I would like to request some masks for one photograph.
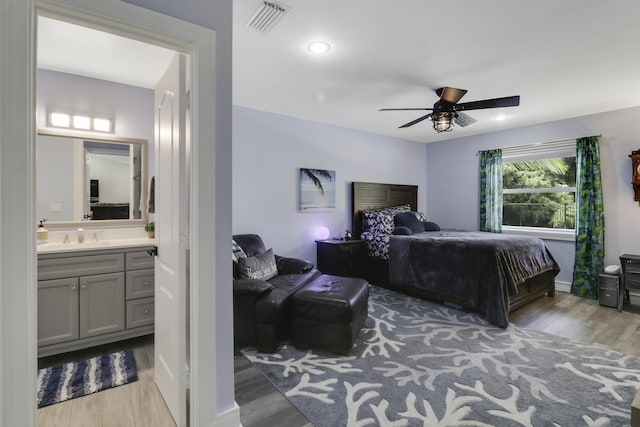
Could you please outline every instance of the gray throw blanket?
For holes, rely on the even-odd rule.
[[[445,298],[450,297],[478,310],[486,316],[486,320],[504,329],[508,324],[509,301],[508,297],[517,293],[517,286],[530,278],[547,271],[559,272],[559,267],[540,238],[482,232],[436,231],[413,234],[409,236],[390,236],[389,266],[390,282],[394,285],[408,286],[438,294]]]

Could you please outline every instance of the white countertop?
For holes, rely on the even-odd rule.
[[[38,244],[36,245],[38,254],[58,253],[88,250],[113,249],[126,248],[141,246],[151,246],[155,245],[155,239],[145,237],[143,238],[115,239],[100,241],[87,241],[83,243],[72,242],[70,243],[52,243]]]

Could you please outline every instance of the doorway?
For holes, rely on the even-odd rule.
[[[0,3],[0,32],[6,42],[0,45],[3,59],[1,76],[3,95],[0,105],[0,115],[3,125],[0,129],[0,169],[3,191],[0,196],[2,209],[2,252],[1,267],[3,324],[2,357],[0,361],[3,392],[0,397],[0,409],[5,423],[13,425],[35,425],[35,369],[37,355],[35,318],[36,268],[34,203],[35,157],[34,83],[35,63],[33,54],[36,14],[87,23],[95,28],[110,29],[114,32],[172,48],[191,55],[193,92],[208,96],[193,96],[191,106],[194,161],[190,173],[191,186],[196,194],[199,185],[211,187],[216,181],[210,166],[216,152],[215,123],[211,122],[215,109],[215,35],[213,31],[119,1],[99,1],[49,0],[38,4],[33,0],[7,0]],[[224,416],[225,421],[239,419],[237,407],[230,409],[228,403],[212,409],[211,404],[218,396],[217,392],[224,384],[216,379],[215,370],[217,355],[214,344],[220,342],[214,311],[210,309],[216,300],[215,284],[216,272],[216,247],[210,243],[216,236],[211,213],[216,211],[216,197],[190,201],[192,238],[186,241],[192,255],[191,278],[207,277],[209,286],[199,286],[199,280],[193,280],[189,319],[191,329],[197,335],[191,339],[190,358],[191,373],[199,378],[190,385],[191,422],[197,425],[216,423]],[[208,345],[193,345],[206,339],[212,342]],[[198,237],[201,232],[206,238],[207,245]],[[226,342],[217,348],[226,348]]]
[[[107,143],[85,149],[85,170],[102,169],[103,194],[111,195],[106,204],[84,201],[84,213],[93,213],[81,225],[89,235],[113,233],[99,213],[105,208],[132,201],[132,206],[141,206],[131,199],[130,185],[137,183],[148,189],[147,176],[157,175],[157,192],[161,201],[166,199],[165,175],[171,168],[157,168],[153,159],[159,159],[158,142],[154,143],[154,121],[158,121],[154,98],[160,81],[172,88],[185,79],[186,69],[163,78],[172,63],[172,58],[185,56],[172,50],[87,27],[79,23],[71,23],[39,15],[37,19],[37,62],[36,91],[38,128],[55,130],[50,116],[52,112],[82,117],[105,117],[112,122],[113,137],[148,141],[140,152],[145,156],[130,156],[128,144],[117,145],[118,150],[128,148],[119,156],[125,161],[111,162],[102,167],[90,154],[97,149],[104,157]],[[49,425],[54,420],[64,426],[70,416],[69,425],[80,422],[85,417],[98,419],[107,415],[100,409],[118,405],[118,413],[109,416],[112,422],[130,424],[152,419],[156,425],[171,425],[167,421],[173,417],[179,426],[186,417],[185,397],[180,395],[179,386],[166,378],[185,378],[176,366],[184,366],[186,350],[183,346],[173,365],[166,363],[166,342],[175,342],[174,332],[161,322],[173,311],[182,314],[172,319],[173,323],[184,324],[186,302],[181,298],[156,310],[155,339],[128,340],[39,360],[39,367],[85,359],[128,349],[132,350],[138,366],[139,380],[101,395],[83,397],[69,401],[64,412],[55,404],[38,411],[38,425]],[[145,320],[139,324],[128,318],[134,314],[134,306],[144,307],[163,302],[166,292],[156,291],[153,298],[129,300],[129,277],[127,283],[127,301],[115,299],[102,309],[109,322],[109,329],[101,328],[109,340],[121,339],[136,334],[141,335],[154,330],[145,324],[147,316],[136,314]],[[52,182],[73,181],[73,187],[88,187],[75,180],[88,181],[86,171],[63,179],[51,179],[69,173],[53,159],[67,154],[71,162],[73,147],[44,157],[44,148],[48,146],[39,131],[36,168],[38,186]],[[39,186],[36,190],[39,217],[49,217],[49,224],[72,230],[67,234],[73,236],[73,224],[56,221],[58,214],[47,211],[49,204],[43,200],[54,196],[66,201],[72,198],[71,188],[58,185],[45,193]],[[132,237],[142,233],[140,221],[128,216],[109,225]],[[61,293],[79,294],[81,303],[89,294],[89,288],[72,284],[58,286]],[[171,228],[172,217],[163,212],[163,203],[158,208],[159,215],[166,219],[159,227],[159,236]],[[39,329],[53,327],[48,309],[39,308],[39,313],[47,316],[39,320]],[[178,252],[177,241],[163,241],[161,254],[169,254],[171,246]],[[189,158],[177,158],[174,164],[179,168],[188,163]],[[132,165],[142,166],[145,176],[130,169]],[[61,343],[67,342],[74,334],[64,334]],[[43,298],[39,290],[49,282],[38,282],[39,298]],[[48,180],[39,176],[45,168],[48,172]],[[68,131],[73,136],[75,123],[71,122]],[[186,280],[175,279],[182,287],[187,286]],[[136,396],[144,396],[142,404],[131,404],[139,400]],[[56,203],[66,211],[69,203]],[[151,212],[147,221],[158,221]],[[175,202],[179,206],[186,212],[186,204]],[[185,127],[185,123],[175,123],[178,129]],[[186,137],[175,143],[186,144]],[[67,139],[55,147],[60,150]],[[114,319],[127,316],[126,322]],[[163,282],[156,276],[156,286]],[[183,87],[175,93],[185,92]],[[96,132],[96,138],[104,135]]]

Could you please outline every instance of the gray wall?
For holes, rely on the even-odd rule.
[[[605,211],[605,264],[619,264],[618,257],[624,253],[640,253],[640,204],[634,201],[631,180],[631,161],[628,156],[632,151],[640,148],[640,107],[592,115],[464,138],[448,140],[427,145],[426,211],[430,219],[445,227],[477,230],[479,226],[479,160],[477,153],[481,150],[560,140],[584,136],[601,134],[601,165]],[[548,247],[563,269],[558,277],[559,281],[571,283],[574,254],[574,243],[547,240]]]
[[[261,235],[266,245],[281,255],[301,257],[316,262],[314,235],[317,226],[328,227],[332,236],[343,235],[346,229],[351,227],[351,181],[361,181],[419,185],[419,208],[425,208],[426,145],[295,118],[234,106],[233,111],[233,233],[256,233]],[[336,170],[336,209],[332,212],[300,212],[298,208],[298,178],[299,168]]]

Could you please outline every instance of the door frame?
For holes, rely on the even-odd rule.
[[[40,14],[69,21],[158,45],[191,55],[191,122],[188,131],[191,138],[189,177],[192,196],[190,200],[190,222],[191,236],[187,246],[191,252],[189,313],[190,335],[189,357],[190,369],[190,419],[192,425],[239,426],[239,409],[235,401],[232,409],[216,407],[222,386],[216,379],[216,370],[220,357],[215,345],[221,332],[214,310],[216,299],[216,263],[215,174],[211,165],[216,164],[215,65],[216,38],[215,31],[118,0],[2,0],[0,6],[0,85],[0,289],[0,425],[35,425],[36,405],[35,400],[37,365],[37,309],[35,226],[35,120],[36,16]],[[206,197],[199,197],[201,189],[206,189]]]

